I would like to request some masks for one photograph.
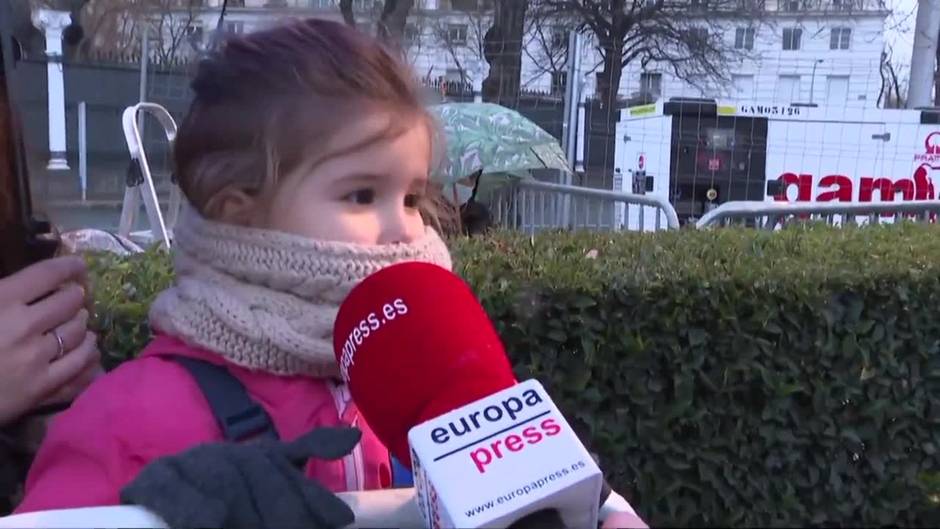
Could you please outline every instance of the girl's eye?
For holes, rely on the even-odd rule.
[[[361,189],[363,190],[358,190],[346,196],[345,199],[359,205],[368,205],[374,202],[375,198],[375,191],[370,189]]]
[[[419,207],[421,203],[423,196],[416,194],[410,194],[405,197],[405,207],[414,209]]]

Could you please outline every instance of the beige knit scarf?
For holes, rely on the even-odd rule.
[[[150,310],[150,322],[155,329],[182,339],[191,344],[216,352],[237,365],[283,375],[301,374],[322,377],[339,376],[332,345],[332,330],[339,305],[354,286],[367,276],[391,264],[408,261],[423,261],[451,269],[451,258],[445,245],[434,229],[428,228],[424,237],[410,244],[370,245],[320,241],[273,231],[227,225],[204,218],[187,206],[174,230],[173,248],[176,283],[157,297]]]

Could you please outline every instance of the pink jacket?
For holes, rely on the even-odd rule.
[[[191,347],[170,336],[158,336],[147,346],[138,359],[126,363],[94,382],[67,410],[52,421],[27,479],[24,499],[16,512],[119,504],[119,491],[149,462],[159,457],[177,453],[201,443],[222,440],[222,434],[199,388],[189,373],[170,358],[177,355],[199,358],[218,364],[226,364],[225,360],[211,352]],[[230,370],[246,387],[249,393],[270,415],[282,439],[291,440],[319,426],[356,425],[363,431],[363,439],[352,454],[339,461],[310,460],[306,473],[334,492],[386,488],[391,485],[390,455],[358,415],[354,406],[348,406],[348,393],[327,380],[296,376],[278,376],[227,364]]]

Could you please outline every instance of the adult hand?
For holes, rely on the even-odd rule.
[[[634,514],[627,512],[616,512],[610,514],[603,521],[601,527],[603,529],[649,529],[649,527],[644,521]]]
[[[71,256],[44,260],[0,280],[0,426],[13,421],[36,406],[70,401],[89,384],[99,370],[99,355],[95,335],[87,330],[89,314],[85,307],[85,288],[86,269],[83,258]]]

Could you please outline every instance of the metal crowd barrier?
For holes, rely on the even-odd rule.
[[[832,202],[793,203],[785,202],[737,201],[727,202],[708,212],[696,222],[696,227],[700,229],[731,224],[741,224],[761,229],[772,230],[792,222],[820,221],[832,225],[858,225],[890,223],[900,220],[908,220],[932,222],[940,211],[940,200],[914,200],[916,201],[856,203]]]
[[[605,231],[647,231],[680,228],[675,208],[664,198],[652,195],[631,194],[591,188],[564,185],[531,180],[518,180],[497,191],[489,202],[494,220],[498,225],[531,233],[548,229],[583,229]]]

